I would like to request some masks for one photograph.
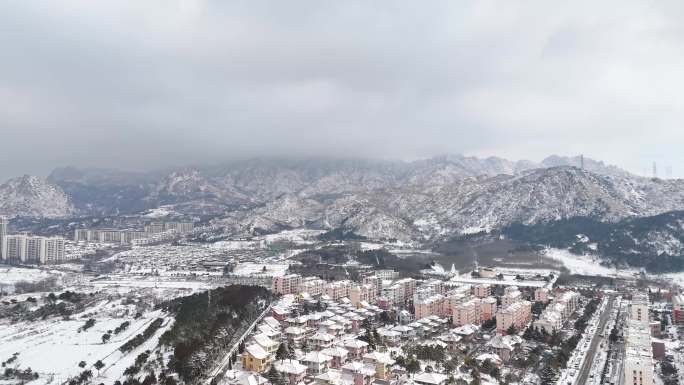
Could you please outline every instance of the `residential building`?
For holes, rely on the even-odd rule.
[[[277,276],[273,278],[273,291],[277,294],[285,295],[288,294],[299,294],[302,282],[302,277],[297,274],[287,274],[289,275]]]
[[[4,216],[0,216],[0,258],[3,262],[7,260],[7,249],[6,240],[8,229],[8,219]]]
[[[48,264],[66,261],[68,256],[65,253],[65,239],[60,237],[49,237],[22,235],[4,235],[3,240],[5,251],[5,261],[10,262],[15,262],[41,264]]]
[[[499,311],[496,316],[497,323],[496,328],[497,334],[506,335],[509,328],[512,326],[519,331],[523,329],[531,320],[531,303],[528,301],[520,301],[511,304]]]
[[[259,373],[263,373],[266,369],[269,362],[270,355],[259,345],[255,343],[250,345],[246,347],[242,357],[242,363],[244,368],[249,371]]]
[[[304,356],[300,361],[303,365],[307,367],[306,372],[310,375],[314,376],[325,372],[328,370],[333,359],[333,357],[318,351],[311,351]]]
[[[483,298],[491,296],[492,292],[491,287],[491,285],[487,284],[481,284],[473,286],[473,295],[479,298]]]
[[[625,356],[623,365],[624,371],[624,383],[630,385],[655,385],[655,380],[653,356],[649,323],[649,319],[648,306],[649,302],[648,295],[643,293],[635,293],[632,298],[629,305],[627,326],[624,330],[624,340]]]
[[[467,301],[461,303],[456,306],[453,311],[453,319],[452,321],[454,326],[460,326],[468,324],[478,325],[482,322],[481,303],[482,301],[478,298],[474,298]]]
[[[286,379],[288,385],[296,385],[303,381],[306,374],[307,368],[306,366],[301,364],[299,361],[295,360],[287,359],[289,360],[278,360],[274,361],[274,366],[277,371]]]
[[[547,288],[537,288],[534,293],[534,301],[537,302],[548,303],[549,301],[549,289]]]

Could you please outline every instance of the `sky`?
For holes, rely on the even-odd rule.
[[[4,1],[0,6],[0,180],[24,174],[47,175],[53,168],[67,165],[142,170],[265,156],[321,156],[414,159],[450,153],[538,161],[551,154],[568,155],[584,154],[641,174],[649,174],[655,160],[663,177],[668,167],[676,177],[684,177],[684,2],[670,0],[540,1],[311,1],[91,0],[37,1]]]

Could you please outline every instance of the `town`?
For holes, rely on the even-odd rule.
[[[78,257],[84,260],[95,258],[94,271],[74,270],[74,259],[33,269],[24,263],[6,271],[41,272],[31,284],[20,279],[4,287],[0,317],[12,325],[0,338],[9,343],[0,351],[11,371],[5,373],[7,380],[26,380],[22,370],[32,369],[39,382],[66,381],[135,384],[154,379],[171,385],[175,382],[234,385],[273,384],[359,385],[544,384],[676,384],[684,370],[684,354],[680,354],[680,338],[684,340],[684,298],[674,284],[634,274],[611,277],[574,275],[560,269],[523,269],[512,267],[481,266],[475,260],[470,270],[444,269],[438,265],[414,271],[401,271],[349,262],[341,266],[346,276],[316,274],[323,269],[340,270],[340,265],[326,262],[309,272],[302,267],[301,255],[323,251],[331,242],[318,241],[321,231],[296,231],[206,244],[187,241],[196,235],[189,226],[183,233],[154,244],[132,243],[121,249],[121,238],[104,238],[95,230],[79,231],[72,242],[79,247],[95,246],[109,252]],[[225,344],[212,348],[200,366],[188,357],[190,368],[171,370],[183,344],[167,336],[182,325],[174,301],[203,297],[206,305],[219,304],[225,287],[251,294],[260,305],[243,315]],[[37,340],[34,347],[15,335],[18,330],[33,329],[37,311],[49,321],[61,303],[72,309],[60,324],[92,319],[93,326],[59,342],[73,345],[73,360],[87,365],[64,371],[54,367],[44,368],[29,353],[57,341],[48,335]],[[156,325],[140,348],[120,350],[118,345],[135,336],[124,329],[113,343],[113,325],[124,322],[134,324],[139,333],[145,325]],[[344,250],[365,249],[374,255],[386,249],[407,253],[411,246],[365,241]],[[142,353],[159,356],[155,366],[136,364],[132,358]],[[105,364],[92,379],[77,380],[97,362]],[[203,332],[207,342],[219,337],[216,325]],[[80,344],[77,338],[96,339],[102,334],[102,343]],[[93,300],[73,302],[68,292]],[[47,294],[62,291],[53,301]],[[113,354],[122,356],[111,363]]]

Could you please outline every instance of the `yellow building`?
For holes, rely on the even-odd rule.
[[[243,368],[248,371],[259,373],[264,373],[269,362],[270,355],[259,344],[253,344],[246,347],[242,358]]]

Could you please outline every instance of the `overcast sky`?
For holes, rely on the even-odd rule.
[[[411,159],[447,153],[539,160],[550,154],[572,155],[581,153],[641,173],[649,172],[654,160],[663,171],[669,165],[676,176],[684,176],[684,3],[680,1],[482,1],[214,1],[34,1],[3,1],[0,8],[0,180],[26,173],[44,175],[58,165],[144,169],[267,155],[336,155]]]

